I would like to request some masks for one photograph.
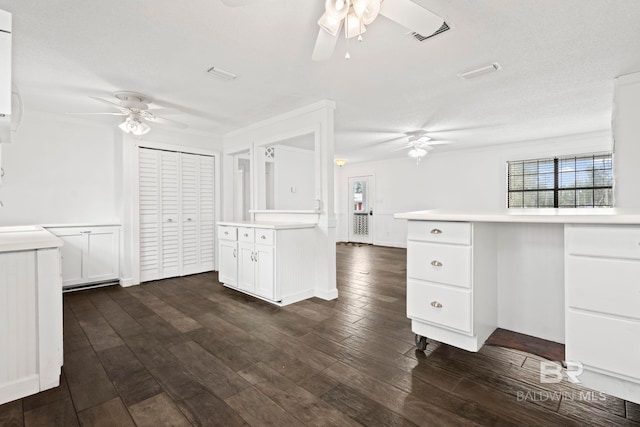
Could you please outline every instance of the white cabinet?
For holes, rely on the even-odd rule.
[[[315,241],[314,226],[305,224],[291,225],[280,224],[281,229],[262,227],[258,224],[234,223],[225,223],[219,226],[219,250],[220,256],[219,281],[225,285],[280,305],[285,305],[308,298],[314,295],[313,281],[308,278],[314,267],[314,249]]]
[[[11,106],[11,101],[12,63],[12,14],[6,11],[0,10],[0,116],[10,116],[12,111]]]
[[[237,231],[237,227],[224,227],[222,225],[219,229],[219,282],[227,284],[225,285],[236,287],[238,283],[238,254]]]
[[[2,345],[0,352],[0,405],[59,385],[62,362],[63,362],[62,305],[59,240],[42,229],[13,227],[16,232],[0,231],[3,247],[12,239],[16,244],[14,248],[0,248],[0,341]],[[25,241],[32,238],[32,244]]]
[[[427,337],[471,351],[477,351],[497,326],[496,291],[496,234],[493,225],[459,222],[409,221],[408,228],[407,263],[407,315],[412,321],[412,331],[417,334],[419,348],[426,343],[419,337]]]
[[[629,225],[566,225],[565,230],[566,360],[581,362],[584,366],[584,373],[578,378],[586,386],[636,402],[640,401],[640,287],[640,227]]]
[[[214,270],[214,234],[215,230],[214,213],[214,158],[207,156],[140,148],[139,153],[139,201],[140,223],[140,265],[141,281],[147,281],[170,277],[193,274]]]
[[[61,249],[62,263],[62,283],[65,288],[88,284],[119,280],[119,226],[68,226],[66,227],[52,227],[47,229],[64,241],[64,245]]]

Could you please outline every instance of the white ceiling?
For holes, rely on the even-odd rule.
[[[240,7],[226,7],[221,0],[191,0],[184,2],[161,0],[0,0],[0,8],[13,12],[14,76],[28,107],[56,113],[109,111],[109,107],[92,100],[88,96],[107,97],[117,90],[139,91],[183,112],[169,117],[188,124],[190,133],[219,135],[324,98],[336,100],[336,156],[358,161],[404,154],[390,151],[407,141],[400,139],[402,132],[423,129],[432,132],[431,137],[455,142],[437,150],[513,142],[610,129],[614,77],[640,70],[640,0],[413,0],[444,18],[453,29],[420,44],[406,35],[407,30],[381,16],[369,26],[361,45],[350,39],[351,61],[344,60],[345,40],[341,39],[331,60],[321,63],[310,61],[318,29],[316,22],[324,9],[324,0],[262,0]],[[456,74],[493,62],[499,62],[504,70],[469,81],[461,80]],[[212,65],[239,74],[235,81],[220,80],[204,73]],[[94,115],[87,120],[106,121],[114,118]]]

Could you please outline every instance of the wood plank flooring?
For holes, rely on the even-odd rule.
[[[64,338],[65,364],[60,387],[0,406],[0,426],[205,426],[266,425],[289,426],[415,426],[515,425],[640,426],[640,406],[569,384],[540,384],[539,375],[540,357],[514,350],[486,345],[479,353],[471,353],[431,341],[426,352],[416,351],[410,325],[405,315],[405,249],[337,245],[338,300],[332,301],[313,299],[280,308],[220,286],[214,273],[158,281],[131,288],[110,287],[64,295]]]

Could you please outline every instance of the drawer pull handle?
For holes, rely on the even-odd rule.
[[[236,258],[237,256],[236,249],[233,249],[233,257]]]
[[[266,236],[265,235],[261,235],[261,239],[264,240],[266,239]]]
[[[442,308],[443,306],[442,304],[436,301],[432,301],[431,304],[432,307],[437,308]]]
[[[433,260],[431,263],[432,266],[437,267],[442,267],[443,265],[443,263],[437,260]]]
[[[172,218],[168,218],[167,221],[168,222],[173,222],[173,219]]]
[[[226,235],[230,234],[229,233],[225,231],[224,234]]]
[[[248,237],[248,234],[246,233],[245,232],[244,237]]]
[[[442,234],[442,230],[438,229],[439,228],[435,228],[430,231],[431,234],[439,235],[437,234]]]

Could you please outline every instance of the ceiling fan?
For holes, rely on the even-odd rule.
[[[119,128],[125,132],[138,136],[144,135],[150,131],[150,127],[146,122],[158,123],[182,129],[187,128],[187,125],[176,121],[157,116],[151,111],[149,105],[154,101],[149,97],[136,92],[124,91],[113,93],[117,101],[113,101],[98,97],[90,97],[95,100],[116,108],[120,112],[96,113],[69,113],[71,114],[94,115],[105,115],[126,116],[125,121],[120,124]]]
[[[445,24],[445,20],[410,0],[325,0],[325,12],[318,21],[320,28],[312,56],[313,61],[321,61],[329,59],[332,55],[343,26],[346,39],[356,37],[362,41],[362,35],[376,18],[381,15],[424,37],[436,33]],[[226,6],[239,6],[260,1],[261,0],[221,0]],[[347,52],[344,58],[349,59],[351,55]]]
[[[451,141],[435,140],[429,137],[427,132],[423,130],[417,130],[404,133],[408,138],[407,142],[402,146],[391,150],[393,152],[403,150],[409,150],[407,154],[412,158],[416,159],[417,165],[427,155],[429,151],[433,150],[435,145],[451,144]],[[383,141],[383,143],[394,141],[395,139]]]

